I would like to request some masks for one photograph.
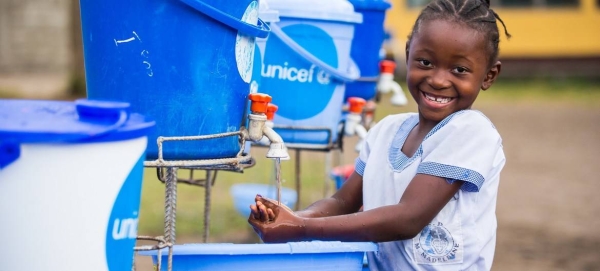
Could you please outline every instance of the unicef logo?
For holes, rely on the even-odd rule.
[[[320,70],[317,74],[317,81],[322,84],[329,84],[330,82],[330,75],[324,71],[322,70]]]
[[[334,81],[328,73],[320,69],[316,64],[306,60],[288,46],[275,35],[271,35],[266,41],[263,51],[263,61],[260,73],[259,92],[268,94],[273,97],[273,102],[280,107],[276,115],[292,120],[302,120],[314,117],[321,113],[329,104],[336,90],[340,83]],[[308,24],[293,24],[282,27],[282,31],[303,48],[323,62],[332,67],[337,68],[340,62],[334,39],[324,30],[316,26]]]
[[[123,267],[127,266],[131,266],[131,261],[134,254],[133,249],[136,243],[138,219],[138,212],[140,203],[143,169],[144,154],[138,160],[124,182],[113,204],[110,216],[107,222],[106,231],[106,243],[105,252],[108,270],[124,270]]]
[[[424,228],[419,237],[418,241],[415,245],[415,248],[420,256],[426,261],[431,263],[448,262],[454,260],[456,257],[456,253],[459,247],[459,243],[456,243],[450,231],[444,227],[442,223],[435,224],[430,224]]]

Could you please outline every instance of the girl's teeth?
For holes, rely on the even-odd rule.
[[[448,98],[436,97],[438,98],[429,95],[425,93],[424,94],[425,96],[428,100],[433,101],[444,104],[449,102],[453,99],[452,98]]]

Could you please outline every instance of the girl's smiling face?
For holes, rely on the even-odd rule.
[[[485,90],[490,87],[499,74],[501,65],[499,61],[495,61],[491,66],[489,62],[490,54],[487,49],[488,42],[484,39],[485,35],[461,23],[444,20],[433,20],[422,24],[407,46],[407,84],[410,92],[418,105],[421,121],[436,124],[451,114],[458,111],[471,108],[481,89]]]

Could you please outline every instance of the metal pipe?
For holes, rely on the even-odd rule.
[[[301,180],[300,165],[300,154],[301,150],[299,149],[298,148],[295,152],[295,182],[297,198],[295,207],[294,208],[297,212],[300,208],[301,196],[300,190],[301,192],[301,185],[300,178]]]
[[[205,190],[205,195],[204,218],[204,222],[203,243],[207,243],[209,235],[210,219],[211,202],[212,186],[216,178],[217,170],[206,170]]]
[[[164,224],[165,238],[166,242],[170,244],[168,252],[168,270],[172,270],[172,266],[173,246],[175,244],[176,228],[176,216],[177,194],[177,168],[173,167],[169,167],[166,169],[165,192],[165,226]]]

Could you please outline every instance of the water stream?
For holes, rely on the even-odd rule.
[[[276,158],[274,161],[275,169],[275,177],[277,192],[277,201],[280,206],[281,204],[281,162],[280,164],[281,160],[280,158]]]

